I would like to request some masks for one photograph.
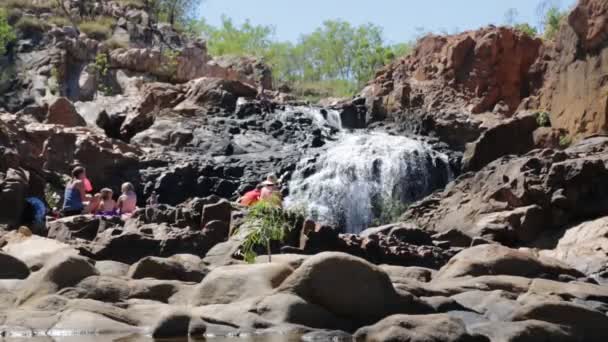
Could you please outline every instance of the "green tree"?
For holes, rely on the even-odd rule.
[[[155,14],[158,20],[166,22],[174,26],[185,27],[193,18],[193,14],[198,12],[199,9],[202,4],[203,0],[145,0],[144,4],[151,12]]]
[[[4,55],[6,52],[6,46],[16,38],[13,28],[9,24],[7,18],[7,14],[6,9],[0,8],[0,55]]]
[[[536,37],[538,34],[538,30],[534,27],[527,23],[519,23],[521,24],[517,24],[513,27],[516,29],[527,34],[532,37]]]
[[[554,6],[554,7],[549,8],[545,16],[544,27],[544,35],[545,39],[552,40],[554,39],[559,29],[561,22],[567,17],[567,12],[563,11],[560,11],[559,7]]]
[[[281,207],[277,205],[276,201],[281,202],[278,198],[275,200],[262,200],[251,206],[245,218],[245,222],[241,229],[244,229],[244,238],[242,246],[242,252],[246,261],[250,263],[254,262],[257,255],[255,251],[256,247],[263,246],[268,257],[268,262],[272,262],[271,241],[284,241],[286,233],[291,229],[290,220],[291,213],[282,209]]]

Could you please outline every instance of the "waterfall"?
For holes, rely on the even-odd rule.
[[[427,143],[407,137],[390,135],[386,133],[341,133],[341,139],[317,158],[311,157],[300,162],[289,184],[290,195],[286,200],[287,207],[303,207],[316,221],[341,227],[348,233],[358,233],[388,214],[395,216],[390,211],[399,210],[398,214],[405,209],[404,205],[420,199],[434,191],[445,186],[452,178],[447,155],[434,151]]]

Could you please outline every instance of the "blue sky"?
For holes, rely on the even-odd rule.
[[[310,32],[321,25],[325,19],[343,19],[355,24],[371,22],[384,28],[385,38],[392,43],[408,41],[416,37],[419,27],[431,31],[446,31],[451,32],[477,28],[491,23],[500,24],[504,23],[505,14],[509,8],[516,8],[519,14],[519,20],[536,24],[538,20],[536,13],[536,7],[542,0],[206,0],[201,9],[202,15],[210,24],[217,25],[220,21],[221,15],[225,14],[234,19],[237,24],[249,18],[253,24],[273,25],[276,29],[276,39],[296,41],[301,34]],[[558,2],[565,8],[573,5],[576,0],[552,0]]]

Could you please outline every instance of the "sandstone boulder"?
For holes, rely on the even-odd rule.
[[[7,244],[2,247],[3,252],[16,258],[22,261],[32,270],[38,270],[43,267],[46,263],[54,257],[60,255],[71,255],[75,256],[80,253],[71,246],[52,239],[45,238],[35,235],[29,236],[25,236],[16,231],[7,234],[3,238]]]
[[[477,324],[472,326],[471,331],[473,333],[485,336],[491,341],[512,342],[526,342],[547,341],[564,342],[580,340],[580,337],[575,334],[566,327],[555,324],[534,320],[525,320],[527,321],[509,322],[489,322]]]
[[[567,327],[573,330],[573,334],[578,339],[591,342],[596,341],[605,341],[608,337],[608,317],[600,312],[588,309],[578,305],[562,302],[543,302],[532,303],[525,306],[514,312],[512,318],[513,321],[537,320],[551,323]]]
[[[541,255],[555,258],[586,274],[591,274],[600,271],[605,266],[608,261],[607,257],[608,253],[608,217],[604,217],[599,219],[582,223],[566,230],[564,235],[560,239],[554,249],[541,251]]]
[[[269,293],[280,285],[293,271],[289,266],[281,263],[268,263],[264,264],[244,265],[225,266],[214,268],[193,291],[189,303],[196,306],[214,304],[226,304],[252,297],[261,296]]]
[[[559,275],[566,274],[576,277],[582,277],[583,274],[574,269],[549,258],[539,258],[531,253],[513,249],[495,244],[490,245],[483,245],[472,247],[461,252],[452,258],[435,276],[433,281],[439,281],[446,279],[467,276],[496,275],[508,275],[535,278],[541,277],[548,278],[557,278]]]
[[[86,126],[86,121],[80,115],[76,110],[73,104],[66,98],[60,97],[52,103],[49,107],[46,122],[51,124],[55,124],[62,125],[68,127]]]
[[[359,329],[354,336],[354,340],[359,342],[386,341],[403,341],[420,342],[431,341],[474,342],[489,341],[488,339],[478,336],[474,336],[467,333],[466,327],[463,322],[459,319],[452,318],[444,314],[436,314],[434,315],[396,315],[388,317],[373,325]]]
[[[75,285],[83,279],[90,276],[99,274],[98,272],[86,257],[67,255],[57,255],[48,261],[41,270],[31,275],[24,283],[20,292],[19,303],[24,303],[34,298],[55,293],[61,289]]]
[[[500,123],[484,132],[475,142],[467,144],[463,158],[463,171],[477,171],[496,159],[509,154],[520,155],[528,152],[535,147],[534,143],[533,132],[538,128],[537,117],[537,113],[526,113]]]
[[[130,267],[127,276],[133,279],[151,278],[169,280],[177,280],[189,282],[200,282],[208,272],[199,264],[186,264],[177,260],[155,257],[146,257]]]
[[[414,297],[408,294],[398,294],[395,290],[388,275],[379,268],[359,258],[341,253],[325,252],[310,257],[281,284],[279,291],[296,294],[305,300],[319,305],[335,315],[352,320],[358,323],[372,322],[394,313],[422,313],[430,311],[429,307],[420,302]]]

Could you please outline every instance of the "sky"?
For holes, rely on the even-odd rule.
[[[201,15],[212,25],[219,24],[223,13],[239,24],[249,18],[253,24],[271,25],[275,27],[277,40],[295,42],[303,34],[311,32],[328,19],[342,19],[358,25],[370,22],[383,27],[386,40],[391,43],[405,42],[414,39],[420,34],[421,30],[438,32],[445,31],[452,33],[476,28],[490,24],[504,24],[505,14],[511,7],[517,9],[519,22],[527,22],[537,24],[538,18],[536,9],[541,0],[206,0],[201,7]],[[550,0],[558,2],[563,8],[571,7],[576,0]]]

